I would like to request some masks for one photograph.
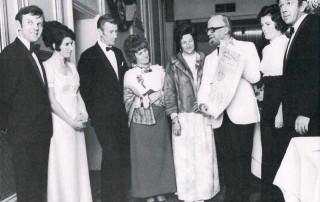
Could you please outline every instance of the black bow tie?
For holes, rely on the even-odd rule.
[[[106,47],[106,51],[109,52],[107,51],[113,50],[113,47]]]
[[[294,33],[295,29],[294,31],[294,27],[290,27],[286,32],[285,35],[290,39]]]
[[[40,45],[39,44],[31,43],[30,46],[30,50],[29,50],[31,54],[34,52],[38,52],[40,49]]]

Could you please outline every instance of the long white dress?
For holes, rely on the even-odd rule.
[[[189,112],[180,112],[178,114],[181,127],[181,136],[172,135],[172,139],[175,169],[177,188],[177,193],[179,200],[190,201],[201,201],[208,200],[215,196],[220,191],[220,187],[216,153],[215,141],[213,131],[208,119],[199,113]],[[193,55],[190,56],[182,54],[182,56],[188,66],[192,74],[194,83],[197,87],[197,79],[202,79],[197,76],[196,62],[197,56]],[[189,88],[180,86],[177,93],[185,94],[184,90]],[[186,78],[180,77],[178,78],[182,80]],[[176,74],[172,77],[176,78]]]
[[[53,135],[51,139],[48,172],[48,179],[47,202],[92,202],[90,183],[84,132],[76,131],[64,121],[52,112],[53,124]],[[72,75],[66,76],[54,70],[56,66],[54,60],[50,59],[44,62],[49,88],[54,88],[55,96],[56,99],[68,114],[74,119],[79,112],[87,116],[86,108],[79,93],[79,75],[74,65],[68,62],[68,64],[72,71]]]

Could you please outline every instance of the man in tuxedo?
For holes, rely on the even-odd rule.
[[[78,67],[80,78],[80,90],[86,105],[92,125],[94,128],[99,142],[102,148],[101,183],[101,197],[103,202],[116,201],[123,202],[127,202],[127,185],[131,176],[127,173],[130,164],[129,157],[129,132],[127,124],[127,118],[123,98],[123,81],[124,75],[127,70],[127,65],[121,51],[117,48],[113,46],[117,38],[118,29],[116,20],[111,15],[107,14],[102,16],[98,19],[97,26],[100,38],[95,45],[84,51],[81,55]]]
[[[206,103],[210,94],[210,86],[213,82],[216,72],[219,76],[221,71],[217,71],[219,64],[219,55],[222,54],[222,43],[227,48],[231,46],[236,50],[239,55],[238,65],[235,69],[243,68],[242,72],[238,73],[239,77],[233,92],[233,96],[217,119],[213,120],[213,128],[218,128],[214,130],[215,135],[219,172],[223,172],[224,180],[227,188],[225,197],[225,201],[230,201],[245,202],[249,201],[249,192],[251,173],[251,155],[253,143],[253,136],[255,123],[259,121],[259,112],[254,92],[251,84],[258,82],[260,78],[259,67],[260,60],[254,44],[250,42],[238,41],[231,36],[231,21],[227,16],[219,15],[213,15],[208,22],[207,34],[209,37],[209,43],[217,48],[210,54],[206,58],[203,70],[203,75],[199,92],[198,97],[199,108],[202,113],[206,115],[210,115],[208,112],[210,106]],[[221,81],[224,74],[222,68]]]
[[[278,2],[283,20],[290,26],[290,32],[291,34],[284,60],[282,104],[283,110],[284,127],[291,137],[307,135],[308,136],[319,136],[319,126],[320,122],[319,115],[319,84],[320,62],[320,39],[319,35],[320,31],[320,17],[315,15],[309,15],[307,14],[310,8],[306,0],[279,0]]]
[[[46,193],[47,179],[47,168],[50,139],[52,135],[52,124],[50,103],[48,97],[46,76],[42,65],[33,49],[33,43],[37,41],[42,34],[44,18],[42,10],[36,6],[29,6],[20,9],[15,17],[18,30],[18,36],[15,41],[6,47],[0,54],[0,124],[2,131],[5,131],[12,153],[13,165],[17,196],[19,202],[39,202],[44,200],[44,194]]]

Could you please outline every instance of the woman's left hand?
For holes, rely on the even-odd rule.
[[[173,135],[178,136],[182,135],[181,134],[181,126],[178,120],[176,123],[175,121],[172,125],[172,131]]]

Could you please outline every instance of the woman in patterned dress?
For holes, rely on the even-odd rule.
[[[212,127],[206,123],[207,119],[198,111],[197,104],[197,94],[199,89],[203,71],[203,67],[205,56],[203,52],[196,52],[194,38],[195,34],[194,29],[190,24],[182,24],[175,29],[175,40],[180,51],[176,56],[172,57],[167,66],[165,80],[165,88],[164,86],[166,108],[167,114],[171,116],[172,122],[174,162],[175,166],[178,198],[185,201],[201,201],[208,200],[218,193],[220,189],[219,182],[215,144]]]

